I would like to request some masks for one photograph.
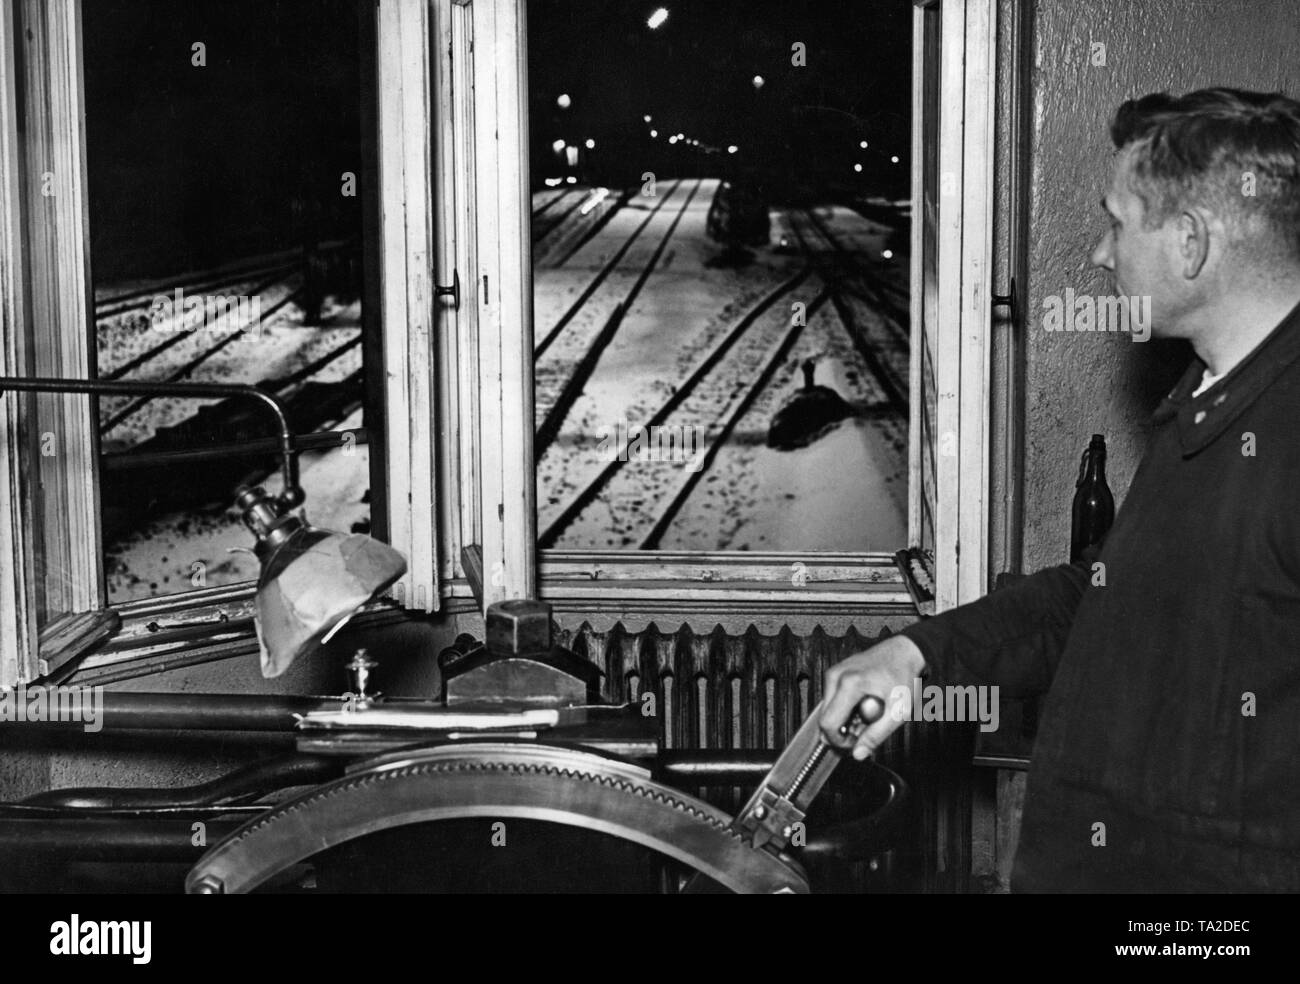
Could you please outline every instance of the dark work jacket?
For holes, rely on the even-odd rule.
[[[1005,696],[1046,695],[1029,773],[1021,837],[1012,877],[1013,891],[1300,891],[1300,311],[1297,307],[1250,355],[1199,397],[1191,397],[1206,367],[1197,359],[1156,413],[1154,435],[1094,566],[1086,562],[1049,568],[980,600],[904,629],[921,648],[933,683],[1000,685]]]

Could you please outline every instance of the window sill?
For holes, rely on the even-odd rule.
[[[586,623],[599,630],[619,623],[632,632],[656,622],[660,627],[684,623],[697,631],[708,631],[720,625],[730,631],[744,631],[752,625],[762,631],[777,631],[787,626],[794,632],[808,632],[818,627],[833,633],[883,618],[913,620],[918,612],[892,554],[780,554],[599,551],[586,553],[550,552],[542,555],[540,597],[551,603],[557,621],[566,626]]]

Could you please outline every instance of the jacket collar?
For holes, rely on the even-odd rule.
[[[1154,423],[1163,424],[1176,419],[1184,457],[1191,457],[1214,441],[1293,363],[1300,359],[1300,305],[1296,306],[1267,337],[1236,366],[1196,398],[1191,395],[1200,384],[1206,365],[1201,359],[1195,358],[1175,387],[1161,403],[1153,415]]]

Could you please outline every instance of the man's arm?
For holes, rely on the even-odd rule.
[[[1077,607],[1087,587],[1094,551],[1078,562],[1047,568],[973,602],[909,626],[900,633],[915,643],[925,660],[927,674],[940,685],[998,685],[1008,697],[1026,697],[1045,693],[1051,684]]]
[[[838,730],[858,707],[873,721],[857,738],[853,756],[864,759],[910,714],[912,680],[926,672],[945,685],[997,685],[1011,696],[1030,696],[1047,691],[1063,651],[1074,614],[1089,581],[1091,565],[1100,550],[1092,547],[1079,562],[1048,568],[978,600],[918,623],[827,670],[821,730],[833,744],[848,745]],[[874,696],[885,703],[884,713],[877,717],[866,713],[874,709],[865,699]]]

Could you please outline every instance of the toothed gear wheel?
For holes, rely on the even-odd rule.
[[[730,829],[731,817],[702,801],[654,781],[648,771],[623,760],[580,749],[530,743],[487,741],[445,744],[405,750],[358,763],[346,776],[315,788],[260,815],[208,851],[189,873],[185,889],[191,893],[241,893],[253,890],[273,876],[319,852],[367,834],[416,823],[472,817],[543,820],[609,834],[650,848],[688,865],[737,893],[807,893],[807,876],[793,859],[756,849]]]

